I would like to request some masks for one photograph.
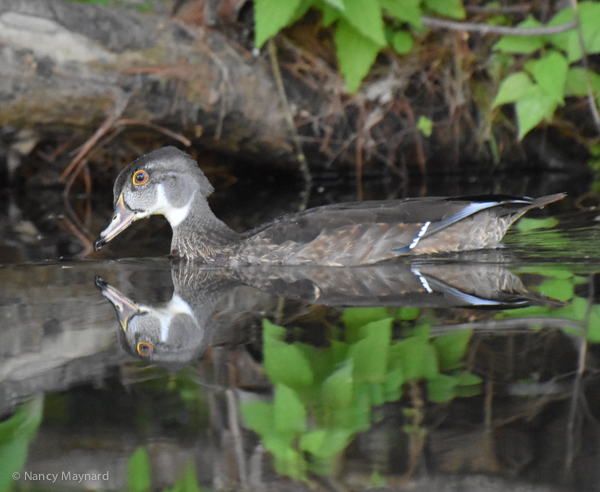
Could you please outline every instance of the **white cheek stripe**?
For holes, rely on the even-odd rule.
[[[157,196],[157,200],[154,206],[149,210],[148,215],[155,214],[161,214],[165,216],[171,225],[173,227],[177,227],[188,215],[195,193],[192,196],[187,204],[182,207],[177,208],[169,204],[164,188],[162,184],[156,184]]]

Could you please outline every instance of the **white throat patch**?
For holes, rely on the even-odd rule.
[[[162,214],[167,218],[172,228],[176,227],[187,217],[193,200],[195,195],[195,191],[187,204],[182,207],[177,208],[169,204],[164,188],[165,187],[161,184],[156,185],[157,195],[157,200],[155,205],[152,209],[151,214]]]

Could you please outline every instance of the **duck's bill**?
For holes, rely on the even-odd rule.
[[[103,280],[99,277],[96,277],[95,282],[96,286],[101,290],[103,296],[108,299],[115,309],[119,323],[124,332],[126,332],[129,321],[133,316],[140,313],[138,305],[125,296],[119,291]]]
[[[94,249],[97,251],[128,227],[133,222],[137,220],[136,213],[126,209],[123,199],[123,195],[121,194],[118,200],[110,223],[106,229],[102,231],[94,243]]]

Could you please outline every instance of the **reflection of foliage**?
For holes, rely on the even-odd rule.
[[[150,461],[146,449],[139,447],[128,460],[127,469],[128,492],[146,492],[152,490],[152,485]],[[162,492],[201,492],[207,490],[198,486],[195,470],[192,462],[190,460],[186,465],[184,473],[175,484],[173,488],[166,489]]]
[[[43,408],[43,398],[38,397],[20,406],[16,413],[9,419],[0,423],[0,492],[11,490],[14,482],[12,474],[20,471],[25,463],[27,456],[28,447],[33,439],[42,420]]]
[[[536,317],[559,318],[580,322],[587,322],[586,333],[587,339],[591,342],[600,342],[600,305],[596,304],[590,305],[589,300],[575,295],[576,287],[587,282],[586,278],[575,274],[567,266],[547,265],[539,264],[533,267],[524,267],[520,269],[520,273],[537,274],[544,277],[543,282],[533,289],[551,298],[564,302],[569,302],[565,306],[558,308],[547,306],[532,306],[520,309],[508,310],[499,314],[496,318],[529,317]],[[568,332],[571,331],[569,327],[564,329]]]
[[[592,218],[583,218],[580,227],[568,221],[561,223],[556,218],[550,217],[545,219],[539,219],[521,218],[513,229],[508,231],[503,242],[511,247],[511,249],[527,256],[532,255],[538,264],[540,259],[545,261],[548,257],[556,259],[561,258],[574,262],[584,260],[589,264],[589,258],[600,258],[600,229]]]
[[[401,309],[391,312],[385,308],[352,308],[344,311],[343,318],[344,323],[343,340],[332,339],[328,348],[320,349],[298,342],[285,343],[286,330],[265,320],[263,326],[265,372],[275,387],[274,402],[255,401],[242,405],[242,414],[247,425],[262,437],[264,446],[273,454],[277,472],[299,479],[305,478],[307,471],[322,474],[333,473],[338,454],[345,448],[356,433],[369,429],[371,422],[371,407],[401,399],[404,383],[427,380],[429,400],[436,402],[447,401],[457,396],[478,395],[480,378],[463,370],[461,362],[471,335],[470,329],[441,336],[430,342],[428,325],[420,325],[409,338],[392,343],[392,325],[395,320],[415,319],[419,310]]]

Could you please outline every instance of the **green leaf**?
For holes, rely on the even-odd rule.
[[[523,97],[530,91],[534,84],[528,75],[524,72],[517,72],[504,79],[500,86],[499,91],[493,103],[493,107],[504,104],[514,102]]]
[[[590,316],[588,326],[587,338],[590,342],[595,343],[600,342],[600,305],[596,304],[590,309]]]
[[[301,3],[301,0],[287,0],[283,2],[276,0],[255,0],[254,4],[255,18],[255,45],[260,48],[269,38],[273,36],[283,28],[291,24]]]
[[[138,447],[129,459],[127,463],[127,478],[128,488],[130,492],[143,492],[148,491],[152,488],[150,463],[148,455],[146,451],[143,447]]]
[[[0,423],[0,492],[7,492],[15,489],[15,482],[12,477],[12,473],[21,471],[26,461],[29,445],[34,438],[37,430],[41,422],[43,413],[43,397],[39,396],[19,406],[16,412],[8,419]]]
[[[398,308],[394,317],[395,321],[409,321],[416,320],[419,316],[421,312],[421,309],[416,307],[401,307]]]
[[[341,407],[349,404],[352,398],[353,382],[352,374],[353,370],[353,360],[348,358],[341,367],[331,374],[322,384],[322,394],[323,401],[326,407]]]
[[[318,429],[309,432],[303,436],[300,441],[300,449],[310,453],[316,457],[321,458],[327,458],[334,457],[346,447],[350,440],[352,432],[346,429]]]
[[[456,369],[462,365],[462,361],[471,338],[473,330],[460,330],[442,335],[433,339],[432,344],[437,350],[439,365],[440,370],[445,371]]]
[[[403,372],[401,367],[397,366],[389,371],[386,376],[384,384],[385,398],[388,402],[394,401],[398,401],[401,397],[402,393],[401,388],[405,381]]]
[[[474,374],[467,371],[460,371],[462,372],[455,373],[454,376],[456,378],[458,386],[470,386],[477,385],[481,384],[482,380],[480,377]]]
[[[564,88],[567,76],[568,68],[568,63],[564,56],[554,50],[537,60],[530,60],[525,65],[525,69],[531,73],[540,87],[543,88],[551,100],[558,104],[564,104]]]
[[[364,36],[351,25],[343,19],[340,19],[337,25],[334,41],[336,46],[336,53],[340,68],[340,70],[346,81],[349,93],[353,93],[357,91],[363,78],[367,75],[380,50],[380,46],[369,38]]]
[[[519,127],[519,141],[532,129],[543,120],[551,118],[557,105],[557,103],[538,85],[534,85],[526,96],[520,98],[516,103],[516,110]]]
[[[586,70],[581,67],[574,67],[569,70],[565,86],[565,96],[573,95],[580,96],[586,96],[588,92],[587,83]],[[589,74],[591,88],[596,97],[600,96],[600,74],[591,70],[587,73]]]
[[[437,403],[451,401],[455,396],[454,390],[457,384],[456,378],[442,374],[438,374],[433,378],[432,378],[427,381],[428,387],[428,399],[433,402]]]
[[[345,20],[364,37],[368,39],[380,48],[387,44],[384,33],[384,26],[382,16],[381,8],[379,4],[379,0],[345,0],[345,10],[342,15]]]
[[[282,384],[277,384],[275,390],[274,407],[274,426],[277,432],[282,435],[302,433],[306,430],[306,411],[302,402],[294,390]]]
[[[342,14],[341,10],[333,7],[323,1],[316,0],[316,6],[322,11],[322,23],[325,28],[329,26],[340,19]]]
[[[521,232],[529,232],[542,229],[550,229],[556,227],[559,222],[555,217],[549,217],[545,219],[532,219],[526,218],[520,219],[516,226],[517,230]]]
[[[537,287],[538,291],[553,299],[565,302],[573,298],[574,294],[574,286],[572,281],[564,279],[547,279]]]
[[[345,10],[345,7],[344,0],[322,0],[327,4],[328,4],[332,7],[339,10]]]
[[[580,2],[578,8],[585,49],[588,54],[600,53],[600,4],[596,1],[587,1],[585,2]]]
[[[387,308],[383,307],[375,307],[371,308],[361,307],[359,308],[346,308],[342,314],[342,320],[347,330],[355,330],[373,321],[381,320],[390,317]]]
[[[433,12],[449,17],[459,19],[466,19],[466,13],[462,4],[462,0],[424,0],[424,4],[427,8]]]
[[[390,351],[390,365],[393,367],[400,366],[403,374],[406,381],[415,381],[423,379],[430,379],[439,373],[438,368],[437,353],[434,347],[429,344],[427,337],[412,337],[396,343],[391,346]]]
[[[400,21],[409,23],[418,29],[423,28],[422,17],[422,11],[420,6],[421,0],[380,0],[381,8]]]
[[[265,372],[273,384],[281,383],[293,388],[299,388],[309,386],[313,383],[313,374],[309,362],[298,347],[286,343],[281,340],[285,334],[285,330],[271,323],[265,319],[263,325],[264,365]]]
[[[412,37],[408,32],[404,31],[398,31],[393,34],[391,45],[398,54],[405,54],[409,52],[412,48],[414,44],[414,41]]]
[[[246,426],[254,431],[261,436],[266,436],[275,432],[273,425],[274,419],[274,411],[273,404],[258,400],[244,403],[240,406],[242,417]]]
[[[545,44],[545,38],[542,36],[514,36],[508,35],[502,37],[498,43],[494,47],[495,50],[511,53],[524,54],[530,54],[542,48]],[[526,20],[519,24],[518,27],[523,28],[533,28],[542,27],[541,23],[531,16],[529,16]]]
[[[276,436],[271,436],[263,438],[262,442],[266,449],[273,454],[274,458],[275,469],[279,474],[291,477],[296,480],[306,480],[307,461],[301,456],[299,452],[292,448],[291,443]]]
[[[387,355],[390,344],[392,319],[388,318],[386,319],[372,322],[365,326],[363,328],[368,335],[351,346],[348,351],[348,357],[353,359],[353,376],[355,381],[381,382],[384,381],[387,365]]]
[[[196,471],[192,460],[188,460],[185,469],[184,474],[177,482],[176,486],[179,486],[179,490],[183,492],[202,492],[202,489],[199,487],[196,474]]]
[[[424,116],[420,116],[418,121],[417,123],[417,127],[424,135],[428,137],[431,136],[432,132],[433,122],[428,118]]]
[[[582,52],[578,34],[575,28],[559,33],[545,36],[545,39],[551,44],[566,53],[569,64],[582,58]],[[571,7],[566,7],[553,17],[547,25],[550,27],[560,26],[571,22],[575,17],[574,13]]]

